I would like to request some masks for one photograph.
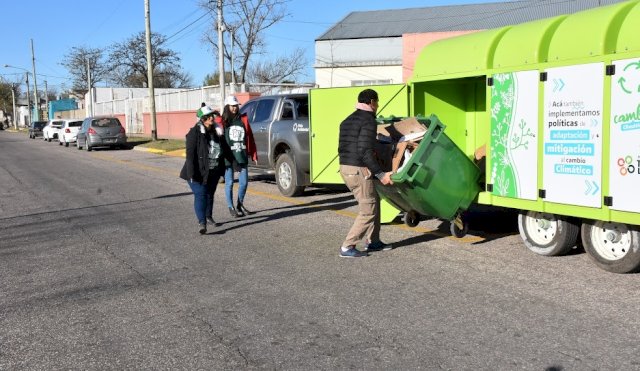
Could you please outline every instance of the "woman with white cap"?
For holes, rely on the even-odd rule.
[[[199,120],[189,131],[186,136],[186,159],[179,176],[187,181],[194,195],[194,210],[199,223],[198,229],[201,234],[205,234],[207,230],[207,224],[217,225],[212,216],[214,194],[225,167],[222,154],[223,148],[223,131],[214,122],[215,111],[205,105],[199,109]]]
[[[247,167],[250,159],[257,163],[257,152],[254,137],[246,115],[239,112],[239,102],[235,96],[230,95],[225,98],[221,121],[224,127],[224,134],[226,143],[230,151],[225,157],[225,194],[230,214],[234,217],[244,216],[246,214],[253,214],[244,205],[244,198],[246,194],[248,183],[248,171]],[[239,175],[238,179],[239,185],[237,200],[234,207],[233,195],[234,172],[238,171]]]

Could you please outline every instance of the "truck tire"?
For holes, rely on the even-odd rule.
[[[580,229],[578,225],[569,220],[553,214],[531,211],[521,211],[518,217],[518,227],[521,237],[527,248],[537,254],[545,256],[557,256],[564,255],[570,251],[576,244],[578,235]]]
[[[636,226],[632,226],[621,223],[598,221],[585,221],[582,225],[581,235],[583,244],[585,250],[596,265],[605,270],[614,273],[631,273],[640,271],[640,232]]]
[[[289,154],[289,152],[286,152],[278,157],[276,164],[275,179],[280,192],[285,196],[289,197],[293,197],[301,195],[306,187],[298,185],[297,180],[297,172],[295,163]]]

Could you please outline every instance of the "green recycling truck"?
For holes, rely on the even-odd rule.
[[[416,61],[414,74],[407,84],[376,86],[382,104],[378,114],[401,116],[436,115],[446,127],[444,133],[472,160],[477,153],[486,153],[480,181],[482,189],[473,202],[519,210],[518,223],[521,236],[527,247],[537,254],[548,256],[563,255],[576,246],[579,236],[587,253],[599,267],[611,272],[626,273],[640,270],[640,186],[640,36],[640,1],[633,0],[617,4],[438,41],[424,47]],[[311,179],[313,183],[340,183],[337,155],[338,123],[354,109],[351,103],[361,87],[314,89],[310,92]],[[399,211],[383,205],[383,219],[389,222]]]

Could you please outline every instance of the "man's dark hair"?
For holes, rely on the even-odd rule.
[[[205,101],[204,103],[203,101],[201,104],[201,107],[205,107],[206,105]]]
[[[373,100],[378,100],[378,95],[376,91],[371,89],[366,89],[362,91],[361,91],[358,96],[358,102],[361,103],[370,104],[372,99]]]

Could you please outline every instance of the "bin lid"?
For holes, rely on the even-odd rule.
[[[501,37],[511,26],[501,28],[488,30],[437,41],[425,47],[420,53],[416,61],[412,80],[433,76],[463,72],[480,71],[490,68],[494,50],[497,43]]]
[[[499,42],[494,53],[493,64],[493,68],[501,68],[545,62],[548,54],[548,48],[549,42],[555,31],[559,25],[567,16],[564,15],[525,23],[512,28],[507,31]]]
[[[628,13],[620,29],[616,45],[616,51],[619,53],[634,51],[640,51],[640,37],[638,37],[638,26],[640,23],[640,1]]]
[[[617,4],[600,7],[576,13],[567,17],[558,27],[550,41],[548,61],[553,62],[592,57],[615,52],[618,35],[618,31],[630,9],[638,4],[637,2],[624,2]],[[636,38],[637,36],[637,22],[636,24]]]
[[[547,62],[566,61],[597,56],[616,52],[620,53],[640,50],[640,38],[637,31],[640,20],[640,2],[636,0],[595,8],[569,15],[563,15],[515,25],[440,40],[426,46],[420,53],[416,61],[412,81],[420,81],[447,74],[454,78],[458,75],[468,75],[475,71],[484,74],[484,70]]]

